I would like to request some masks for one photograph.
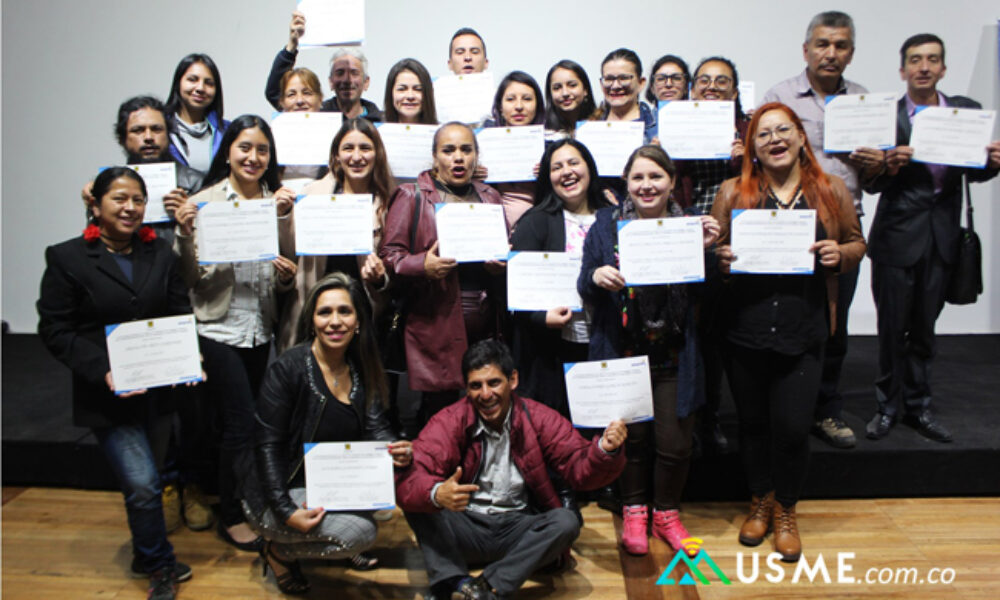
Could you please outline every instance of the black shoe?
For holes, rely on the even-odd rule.
[[[226,543],[240,550],[247,552],[259,553],[263,547],[264,541],[262,537],[258,536],[253,540],[249,542],[238,542],[230,536],[226,527],[220,519],[217,523],[217,534]]]
[[[866,436],[868,439],[877,440],[884,438],[889,432],[894,423],[893,417],[884,413],[878,413],[866,424]]]
[[[463,580],[452,594],[452,600],[498,600],[500,598],[492,588],[484,577],[481,575],[474,578],[467,578]]]
[[[610,485],[599,489],[593,492],[593,497],[596,501],[599,507],[616,514],[620,513],[622,509],[621,501],[614,486]]]
[[[147,600],[174,600],[176,595],[177,581],[174,576],[172,569],[167,568],[163,568],[151,574]]]
[[[583,518],[577,501],[576,494],[572,489],[564,489],[562,490],[557,490],[560,500],[561,506],[566,509],[572,511],[576,517],[580,526],[583,527]]]
[[[193,574],[190,566],[181,562],[174,562],[173,574],[175,581],[179,583],[191,579]],[[150,577],[151,574],[142,570],[139,566],[136,559],[133,559],[131,566],[131,577],[136,578],[143,578]]]
[[[259,552],[262,564],[262,576],[266,576],[269,567],[274,573],[277,586],[282,593],[288,595],[301,595],[307,593],[311,586],[302,573],[299,561],[295,560],[283,560],[274,553],[271,543],[264,543]],[[277,565],[284,569],[284,573],[279,575],[273,565]]]
[[[953,441],[952,435],[945,426],[940,423],[934,416],[930,409],[925,409],[919,413],[904,417],[904,422],[913,427],[923,436],[935,441],[944,443],[948,443]]]

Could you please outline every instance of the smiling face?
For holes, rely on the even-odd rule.
[[[368,136],[358,130],[352,130],[343,137],[334,156],[334,171],[340,170],[344,173],[344,177],[354,182],[351,189],[359,189],[358,184],[363,182],[367,183],[370,179],[373,170],[376,154],[374,144]]]
[[[653,92],[656,98],[661,101],[682,100],[686,98],[687,94],[687,82],[685,78],[684,71],[676,64],[669,62],[665,62],[653,75]]]
[[[467,127],[456,125],[441,129],[437,134],[437,148],[434,154],[434,171],[437,178],[446,184],[454,186],[466,185],[470,182],[477,163],[477,154],[474,135]]]
[[[143,107],[129,114],[126,124],[125,149],[132,162],[156,162],[167,159],[168,153],[168,138],[167,129],[163,113],[149,107]]]
[[[670,175],[659,164],[645,157],[637,157],[633,162],[626,178],[628,191],[634,203],[640,218],[657,218],[666,216],[666,208],[673,185],[673,181]]]
[[[281,100],[282,110],[286,112],[318,112],[321,106],[322,100],[321,94],[303,81],[298,75],[290,77],[285,87]]]
[[[623,59],[614,59],[605,63],[602,67],[602,77],[601,82],[604,95],[608,105],[614,108],[630,107],[637,102],[639,92],[644,82],[633,63]]]
[[[537,99],[533,88],[529,85],[518,82],[512,82],[507,85],[502,98],[501,113],[506,124],[514,126],[529,125],[535,119],[537,108]]]
[[[513,390],[517,389],[518,381],[518,375],[516,369],[508,379],[498,365],[490,364],[481,368],[470,370],[466,378],[466,395],[473,404],[480,419],[488,426],[495,430],[500,430],[510,410]]]
[[[357,57],[349,55],[343,55],[332,63],[329,82],[331,89],[336,95],[341,108],[351,107],[360,101],[363,92],[369,88],[370,80],[364,71],[362,63]]]
[[[943,48],[935,41],[906,48],[903,66],[900,70],[901,79],[907,83],[907,91],[910,96],[920,96],[936,90],[936,84],[944,77],[946,70],[943,54]]]
[[[737,89],[733,72],[726,63],[718,61],[710,61],[702,65],[694,75],[692,89],[692,99],[699,100],[731,100],[736,97]]]
[[[587,97],[587,90],[579,77],[572,69],[558,68],[553,71],[550,82],[550,92],[554,105],[561,111],[565,113],[572,113],[578,109]]]
[[[230,148],[229,155],[230,177],[235,179],[243,185],[253,185],[257,183],[266,171],[271,156],[271,148],[267,138],[260,128],[252,127],[244,130],[237,136]]]
[[[805,134],[799,130],[789,116],[781,110],[771,110],[761,115],[754,137],[754,155],[765,171],[778,171],[792,168],[798,165],[800,153],[805,142]]]
[[[399,123],[418,123],[421,114],[423,102],[423,87],[416,74],[408,70],[404,70],[397,75],[392,90],[392,96],[393,104],[399,116]]]
[[[321,349],[345,351],[354,337],[359,323],[359,318],[347,290],[340,288],[324,290],[317,298],[313,316],[313,331],[315,338]]]
[[[807,72],[810,79],[828,89],[832,89],[839,81],[844,71],[853,58],[854,46],[849,27],[829,27],[820,25],[814,28],[808,41],[803,46],[803,52],[807,65]]]
[[[590,184],[590,175],[588,166],[578,149],[569,144],[565,144],[552,153],[550,165],[550,179],[554,193],[562,200],[566,209],[575,212],[586,203],[588,188]]]
[[[142,224],[146,203],[146,199],[138,182],[130,177],[122,176],[114,180],[110,185],[107,192],[96,202],[91,207],[92,212],[97,219],[102,235],[115,240],[128,240]]]
[[[464,34],[456,37],[451,43],[451,49],[448,64],[449,69],[455,74],[479,73],[485,70],[488,64],[482,40],[474,34]]]
[[[209,68],[201,62],[193,62],[181,78],[179,85],[180,99],[190,113],[201,114],[211,105],[215,97],[217,84]]]

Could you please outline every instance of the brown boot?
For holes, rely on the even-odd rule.
[[[785,562],[797,562],[800,558],[802,547],[798,531],[794,505],[788,508],[783,507],[779,502],[774,502],[773,526],[775,549],[782,556],[781,560]]]
[[[773,491],[763,497],[753,496],[749,514],[741,527],[739,534],[739,542],[744,545],[753,547],[761,544],[771,527],[773,508]]]

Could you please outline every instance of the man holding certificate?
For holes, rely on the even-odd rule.
[[[928,439],[949,443],[952,434],[930,412],[929,368],[935,351],[934,325],[943,307],[948,284],[959,250],[963,181],[986,181],[996,176],[1000,167],[1000,141],[994,141],[979,152],[986,168],[969,168],[916,162],[918,149],[910,146],[916,127],[917,114],[922,107],[980,108],[979,104],[969,98],[944,95],[935,88],[946,72],[943,40],[932,34],[916,34],[905,41],[901,49],[900,73],[907,86],[906,96],[898,101],[897,147],[887,151],[884,170],[865,186],[868,191],[881,194],[870,234],[869,255],[873,262],[873,291],[878,315],[879,375],[876,384],[877,412],[865,429],[870,440],[885,437],[903,410],[903,418]]]
[[[578,489],[593,489],[615,480],[626,461],[619,449],[627,435],[622,420],[611,422],[601,436],[589,441],[579,434],[565,418],[543,404],[516,395],[518,375],[508,349],[500,341],[486,340],[473,345],[462,358],[462,370],[466,383],[466,397],[432,417],[413,445],[413,464],[397,478],[397,498],[423,552],[432,594],[437,598],[494,599],[510,597],[536,569],[559,561],[579,534],[580,523],[571,511],[562,507],[548,474],[551,468]],[[481,575],[472,579],[468,576],[469,563],[487,564]]]

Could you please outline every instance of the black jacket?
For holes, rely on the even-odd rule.
[[[165,241],[157,239],[147,243],[133,239],[133,282],[129,282],[115,260],[100,241],[86,242],[81,236],[46,249],[46,269],[42,278],[37,309],[40,317],[38,331],[43,342],[56,358],[71,369],[73,384],[73,416],[76,426],[101,427],[136,422],[149,410],[171,411],[169,389],[151,390],[144,395],[123,400],[114,396],[105,383],[105,376],[109,369],[104,326],[136,320],[191,313],[187,290],[178,272],[175,256]]]
[[[283,523],[298,508],[288,495],[288,485],[303,466],[303,444],[309,442],[339,440],[314,440],[312,436],[318,425],[327,402],[335,401],[326,387],[321,370],[311,351],[309,342],[289,349],[270,365],[264,379],[257,402],[254,448],[245,459],[256,463],[255,466],[248,463],[239,471],[244,475],[243,496],[255,513],[269,506]],[[393,441],[394,437],[381,402],[375,402],[366,407],[365,392],[358,370],[352,367],[351,405],[357,414],[367,440]]]

